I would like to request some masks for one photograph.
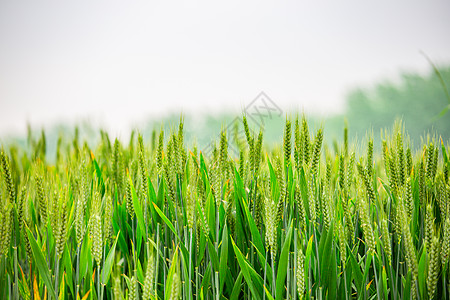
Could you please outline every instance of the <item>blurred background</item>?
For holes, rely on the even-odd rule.
[[[305,114],[316,126],[324,126],[328,143],[342,138],[344,120],[348,120],[350,136],[362,140],[370,131],[375,139],[379,138],[381,128],[390,127],[401,118],[412,138],[419,143],[421,136],[437,131],[447,142],[450,138],[450,119],[448,89],[450,85],[450,1],[378,1],[370,3],[358,1],[317,1],[308,3],[300,1],[269,2],[263,1],[191,1],[187,2],[157,1],[5,1],[0,1],[0,143],[25,143],[29,127],[31,134],[39,136],[44,128],[50,150],[60,134],[72,138],[77,125],[82,136],[92,141],[99,137],[99,128],[125,141],[129,138],[131,129],[139,129],[148,139],[154,129],[159,130],[162,123],[170,131],[184,115],[187,138],[195,136],[200,147],[204,147],[248,108],[262,107],[260,102],[252,102],[263,91],[277,112],[267,118],[268,111],[261,108],[261,113],[265,114],[265,141],[270,142],[281,137],[285,115]],[[259,124],[256,120],[252,125],[257,130]]]

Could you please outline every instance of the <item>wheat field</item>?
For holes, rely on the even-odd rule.
[[[101,140],[92,148],[78,138],[58,140],[56,159],[47,157],[45,132],[38,138],[29,137],[27,147],[12,146],[2,147],[0,185],[0,299],[341,299],[450,299],[449,263],[450,243],[450,147],[438,135],[425,137],[418,147],[414,148],[405,128],[399,123],[382,133],[382,145],[375,145],[370,135],[358,144],[349,142],[347,126],[343,128],[343,142],[332,149],[323,144],[323,129],[311,131],[304,116],[286,117],[282,140],[276,145],[265,145],[262,128],[256,135],[242,116],[244,139],[238,137],[237,129],[232,132],[221,131],[209,154],[202,153],[195,144],[188,150],[184,136],[184,119],[169,132],[160,131],[147,138],[133,131],[127,144],[117,139],[111,141],[107,133],[102,131]],[[228,151],[230,145],[238,149],[239,156]]]

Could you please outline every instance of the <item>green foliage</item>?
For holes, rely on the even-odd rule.
[[[220,133],[218,146],[208,158],[194,150],[189,153],[185,147],[182,118],[176,132],[169,133],[165,142],[162,129],[157,141],[156,132],[147,145],[143,135],[132,136],[127,146],[117,139],[112,146],[107,133],[101,132],[101,141],[91,150],[86,143],[79,147],[79,138],[67,141],[60,139],[59,157],[53,164],[40,150],[39,155],[20,147],[2,149],[0,186],[0,298],[69,299],[263,299],[337,299],[402,299],[407,298],[448,299],[450,237],[449,148],[442,139],[427,138],[417,152],[410,145],[411,139],[402,125],[383,135],[381,156],[377,152],[374,140],[370,137],[361,157],[354,153],[358,145],[352,144],[344,128],[345,144],[337,145],[335,154],[322,145],[326,126],[311,133],[305,116],[286,120],[283,137],[278,144],[263,144],[263,130],[256,137],[244,121],[247,143],[230,139],[225,130]],[[232,157],[231,146],[239,148],[239,157]],[[43,133],[39,150],[46,145]]]

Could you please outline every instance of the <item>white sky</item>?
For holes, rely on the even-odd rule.
[[[252,1],[188,1],[184,2],[162,1],[13,1],[1,0],[0,5],[0,135],[25,132],[27,120],[34,126],[47,126],[56,122],[84,119],[99,120],[109,129],[119,132],[148,117],[159,116],[172,112],[197,113],[238,112],[263,90],[283,109],[303,109],[309,112],[324,114],[342,111],[346,91],[358,85],[366,86],[386,78],[391,78],[405,70],[427,72],[429,65],[419,51],[423,51],[437,64],[450,64],[450,1],[329,1],[280,1],[274,2]]]

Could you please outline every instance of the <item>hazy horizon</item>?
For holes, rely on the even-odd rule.
[[[450,64],[450,40],[448,36],[450,3],[446,1],[407,1],[364,3],[353,1],[302,4],[292,1],[282,3],[232,1],[219,4],[204,1],[173,4],[152,2],[115,3],[105,2],[30,2],[26,4],[3,0],[0,4],[0,136],[25,133],[27,122],[34,126],[48,126],[58,123],[71,123],[88,119],[116,133],[128,130],[131,126],[142,123],[146,117],[157,117],[173,114],[218,114],[222,112],[238,113],[263,90],[283,110],[295,109],[324,116],[343,111],[345,95],[354,87],[367,87],[387,79],[395,80],[403,72],[417,72],[425,75],[430,72],[430,65],[420,52],[426,53],[438,66]]]

